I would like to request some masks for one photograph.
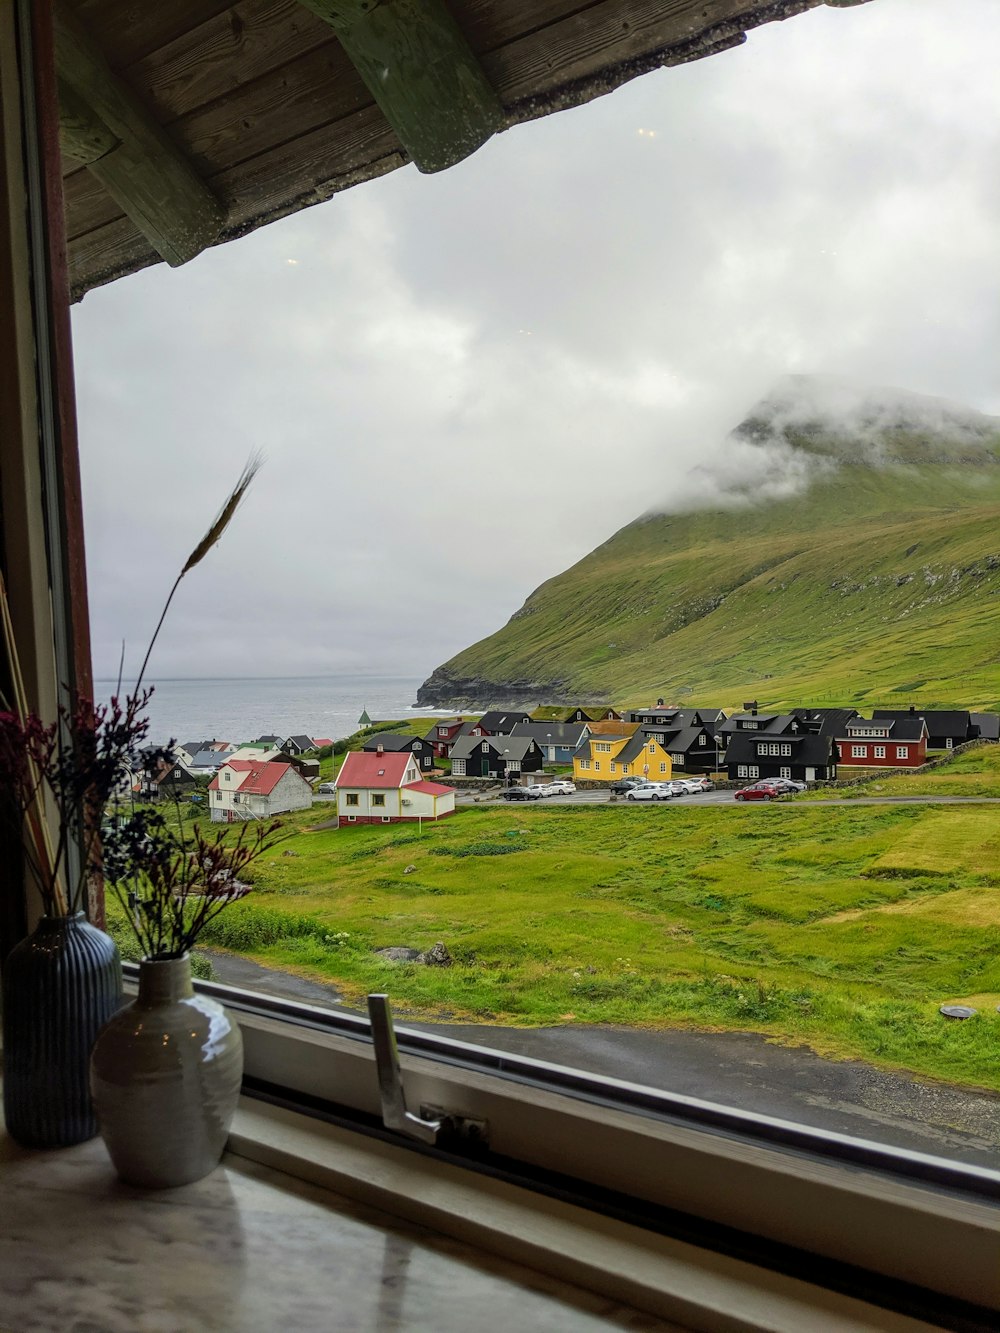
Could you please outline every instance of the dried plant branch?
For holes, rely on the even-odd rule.
[[[176,591],[186,574],[201,562],[222,537],[264,460],[259,452],[255,452],[248,460],[236,485],[211,526],[189,556],[172,586],[148,646],[135,686],[136,692],[140,688],[154,647]]]

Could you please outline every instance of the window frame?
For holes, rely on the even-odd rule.
[[[787,1123],[400,1027],[397,1032],[408,1098],[491,1121],[494,1158],[519,1166],[540,1196],[568,1186],[553,1184],[553,1173],[578,1185],[593,1209],[612,1208],[607,1195],[659,1211],[646,1223],[683,1230],[694,1218],[710,1226],[718,1250],[757,1238],[770,1252],[746,1251],[763,1272],[806,1256],[832,1283],[830,1264],[851,1270],[839,1279],[891,1309],[906,1308],[933,1316],[937,1307],[959,1308],[971,1295],[1000,1309],[1000,1267],[996,1264],[1000,1175]],[[310,1106],[317,1121],[343,1115],[357,1134],[386,1135],[371,1124],[378,1107],[373,1051],[366,1019],[196,981],[198,991],[220,998],[237,1017],[244,1037],[248,1095]],[[57,156],[57,121],[50,9],[44,0],[20,0],[0,13],[0,61],[18,77],[29,164],[42,169],[41,205],[50,231],[41,233],[45,254],[33,253],[31,263],[55,283],[35,288],[36,311],[58,325],[50,341],[33,332],[37,361],[54,372],[54,394],[68,394],[63,434],[56,441],[64,486],[72,487],[75,462],[66,276],[54,261],[60,226],[51,191]],[[83,580],[83,599],[56,597],[56,657],[78,669],[65,678],[85,687],[87,666],[85,581],[82,564],[68,575],[69,592]],[[52,540],[62,574],[83,549],[74,496],[64,510]],[[34,89],[31,77],[39,76],[38,102],[48,135],[31,138]],[[403,1146],[447,1160],[447,1151],[417,1147],[389,1136]],[[28,215],[38,220],[39,195],[32,185]],[[933,1299],[906,1307],[906,1291]],[[471,1172],[484,1165],[451,1152]],[[7,166],[21,168],[2,141]],[[43,516],[32,514],[36,539]],[[951,1243],[942,1245],[942,1223]]]
[[[221,1000],[236,1015],[244,1036],[247,1096],[381,1137],[413,1151],[504,1178],[504,1173],[551,1197],[554,1180],[600,1213],[611,1194],[637,1224],[681,1235],[702,1229],[706,1247],[749,1247],[761,1268],[801,1274],[804,1268],[824,1274],[823,1283],[927,1319],[936,1302],[942,1312],[974,1299],[979,1309],[1000,1309],[1000,1208],[1000,1174],[577,1070],[400,1026],[395,1028],[408,1104],[437,1106],[490,1122],[490,1154],[478,1161],[458,1148],[426,1148],[373,1126],[379,1115],[377,1082],[366,1018],[197,981],[197,989]],[[941,1244],[941,1225],[948,1227],[949,1245]]]

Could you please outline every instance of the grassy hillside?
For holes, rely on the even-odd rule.
[[[646,516],[627,526],[577,564],[539,587],[503,629],[453,658],[433,674],[421,695],[424,701],[495,696],[499,699],[587,698],[637,704],[656,696],[731,706],[754,696],[767,705],[807,702],[864,705],[899,701],[996,707],[1000,704],[1000,432],[959,420],[953,438],[894,424],[862,442],[800,420],[765,438],[766,413],[759,409],[733,435],[755,446],[777,443],[813,471],[811,484],[796,495],[756,502],[734,487],[724,507],[710,512]],[[775,461],[764,451],[761,472]]]

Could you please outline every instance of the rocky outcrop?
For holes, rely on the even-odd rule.
[[[376,950],[375,955],[385,961],[396,964],[401,963],[409,963],[430,966],[447,967],[452,965],[453,960],[444,943],[439,941],[423,952],[414,948],[402,946],[393,946]]]
[[[542,704],[571,704],[581,702],[576,694],[571,695],[566,681],[528,679],[501,681],[479,676],[461,676],[453,674],[445,667],[438,667],[418,689],[416,703],[418,707],[436,707],[466,710],[509,707],[524,707]]]

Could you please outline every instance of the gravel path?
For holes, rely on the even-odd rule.
[[[578,1025],[518,1030],[484,1025],[428,1024],[404,1019],[404,1026],[614,1077],[890,1145],[1000,1170],[1000,1096],[878,1070],[860,1061],[831,1061],[804,1048],[775,1045],[755,1034],[641,1030],[615,1027]],[[335,1009],[358,1012],[340,1004],[336,987],[311,981],[228,954],[208,950],[218,981]]]

